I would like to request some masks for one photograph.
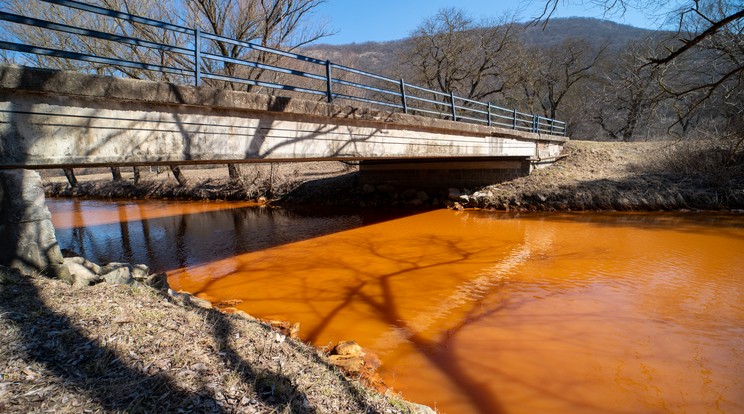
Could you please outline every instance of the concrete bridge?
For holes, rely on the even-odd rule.
[[[331,160],[359,161],[364,177],[389,181],[408,177],[419,183],[421,173],[433,180],[450,178],[446,185],[475,185],[492,183],[528,173],[532,167],[553,161],[559,155],[566,137],[325,103],[316,101],[202,87],[195,87],[13,66],[0,66],[0,168],[64,168],[69,167],[268,162]]]
[[[14,66],[0,66],[0,235],[0,263],[28,271],[46,271],[68,278],[45,203],[38,174],[27,169],[99,166],[153,165],[331,160],[359,161],[362,181],[423,187],[428,182],[443,186],[465,186],[489,184],[529,173],[531,168],[556,160],[567,138],[530,132],[305,100],[201,87],[194,87]]]

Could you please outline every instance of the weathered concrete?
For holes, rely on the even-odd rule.
[[[565,138],[403,114],[327,104],[320,102],[201,87],[197,88],[160,83],[0,65],[0,169],[22,166],[47,167],[109,165],[167,164],[347,159],[474,157],[512,157],[541,159],[559,154]]]
[[[51,215],[46,205],[40,177],[37,172],[26,170],[6,170],[0,172],[0,244],[0,264],[8,267],[15,268],[26,274],[43,273],[69,280],[69,272],[63,264],[62,256],[51,220]]]

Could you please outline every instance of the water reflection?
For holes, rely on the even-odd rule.
[[[333,232],[303,230],[304,226],[327,226],[316,218],[300,218],[284,213],[253,212],[224,222],[223,237],[208,239],[220,246],[214,258],[191,259],[200,239],[188,236],[197,223],[184,225],[180,236],[168,236],[184,241],[169,277],[174,287],[223,299],[242,299],[241,308],[257,316],[301,322],[303,336],[319,345],[354,338],[381,355],[385,380],[408,398],[435,406],[447,413],[744,412],[744,282],[739,273],[744,264],[744,216],[733,215],[657,214],[542,214],[520,215],[435,211],[359,227],[359,216],[338,216],[349,227],[330,221]],[[248,238],[255,223],[265,223],[264,235],[274,242],[235,242],[232,237]],[[128,220],[129,239],[140,240],[138,223]],[[299,239],[286,235],[305,232]],[[202,230],[219,228],[205,223]],[[193,217],[210,218],[202,212]],[[178,225],[168,227],[178,233]]]
[[[303,214],[268,208],[259,208],[253,203],[134,201],[104,201],[69,199],[50,199],[46,201],[52,213],[58,240],[62,248],[71,250],[100,263],[119,261],[148,264],[153,271],[164,271],[196,265],[271,247],[373,223],[402,213],[361,214],[345,212]]]

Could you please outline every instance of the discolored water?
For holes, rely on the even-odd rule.
[[[125,260],[129,250],[137,262],[155,263],[157,269],[167,270],[173,287],[222,299],[242,299],[240,307],[255,316],[301,322],[303,338],[320,345],[351,338],[377,353],[383,361],[382,372],[385,381],[409,399],[434,406],[446,413],[661,413],[744,412],[744,215],[686,214],[500,214],[480,212],[436,211],[402,217],[367,217],[357,214],[305,216],[235,204],[201,203],[189,204],[177,203],[79,204],[74,209],[68,201],[50,200],[62,247],[86,246],[87,253],[107,252],[106,260]],[[105,211],[136,208],[144,218],[149,208],[160,216],[142,221],[103,219]],[[66,216],[98,223],[89,226]]]

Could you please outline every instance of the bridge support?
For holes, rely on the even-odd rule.
[[[402,160],[366,160],[360,162],[360,184],[385,184],[397,187],[404,187],[426,189],[469,188],[489,185],[528,175],[531,167],[531,162],[528,157],[495,157],[491,158],[463,159],[452,160],[438,158],[430,159]]]
[[[45,203],[45,198],[39,174],[34,171],[17,169],[0,171],[0,241],[0,265],[15,268],[26,274],[41,273],[64,279],[70,279],[69,271],[63,264],[63,259],[55,234],[50,213]]]

